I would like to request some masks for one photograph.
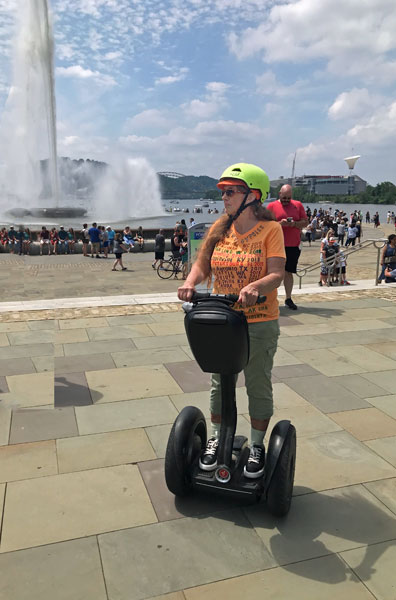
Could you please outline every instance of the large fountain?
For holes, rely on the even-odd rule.
[[[94,219],[116,222],[126,218],[159,216],[163,213],[157,176],[148,162],[144,158],[132,159],[118,158],[114,167],[92,161],[74,161],[67,159],[58,160],[57,151],[56,106],[54,72],[54,42],[49,0],[20,0],[16,33],[13,49],[13,81],[2,117],[0,131],[0,212],[27,222],[32,217],[58,221],[63,218],[71,219],[84,216],[88,213]]]

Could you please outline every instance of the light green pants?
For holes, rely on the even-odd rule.
[[[277,347],[278,338],[280,333],[278,320],[273,320],[249,324],[248,326],[250,341],[250,356],[248,364],[244,370],[245,380],[249,403],[249,414],[251,418],[263,420],[270,418],[273,413],[273,398],[271,376],[273,364],[273,360]],[[221,399],[220,378],[220,374],[212,374],[212,385],[210,393],[210,405],[211,413],[215,415],[221,415]]]

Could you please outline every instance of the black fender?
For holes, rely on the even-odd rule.
[[[291,420],[282,420],[277,423],[272,430],[266,454],[266,463],[264,479],[264,493],[266,493],[270,484],[273,475],[282,449],[290,426],[291,426]]]

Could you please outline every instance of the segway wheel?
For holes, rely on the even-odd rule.
[[[197,407],[188,406],[183,409],[178,416],[173,425],[168,441],[165,458],[165,478],[167,486],[170,492],[177,496],[185,496],[190,492],[192,487],[191,480],[191,468],[194,462],[201,453],[206,444],[207,435],[205,418],[202,412]]]
[[[289,511],[291,503],[292,497],[295,469],[296,447],[296,431],[293,425],[290,425],[273,474],[267,493],[267,505],[269,510],[274,516],[281,517],[286,515]]]

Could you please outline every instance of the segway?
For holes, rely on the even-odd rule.
[[[236,435],[237,412],[235,394],[237,374],[243,370],[249,359],[249,338],[247,322],[243,312],[230,308],[238,300],[238,295],[218,295],[207,293],[194,293],[191,303],[185,303],[183,307],[186,313],[184,321],[189,343],[194,356],[203,372],[220,373],[222,402],[220,433],[216,468],[211,471],[199,469],[199,459],[206,447],[207,437],[206,421],[201,410],[192,406],[185,407],[175,420],[168,441],[165,459],[165,478],[168,489],[176,496],[184,496],[195,490],[218,492],[230,496],[258,501],[264,498],[271,513],[277,516],[285,516],[290,508],[294,479],[296,448],[296,430],[289,420],[279,421],[272,430],[266,453],[264,473],[256,479],[247,478],[243,473],[250,452],[246,436]],[[264,302],[266,298],[262,296],[259,301]]]

